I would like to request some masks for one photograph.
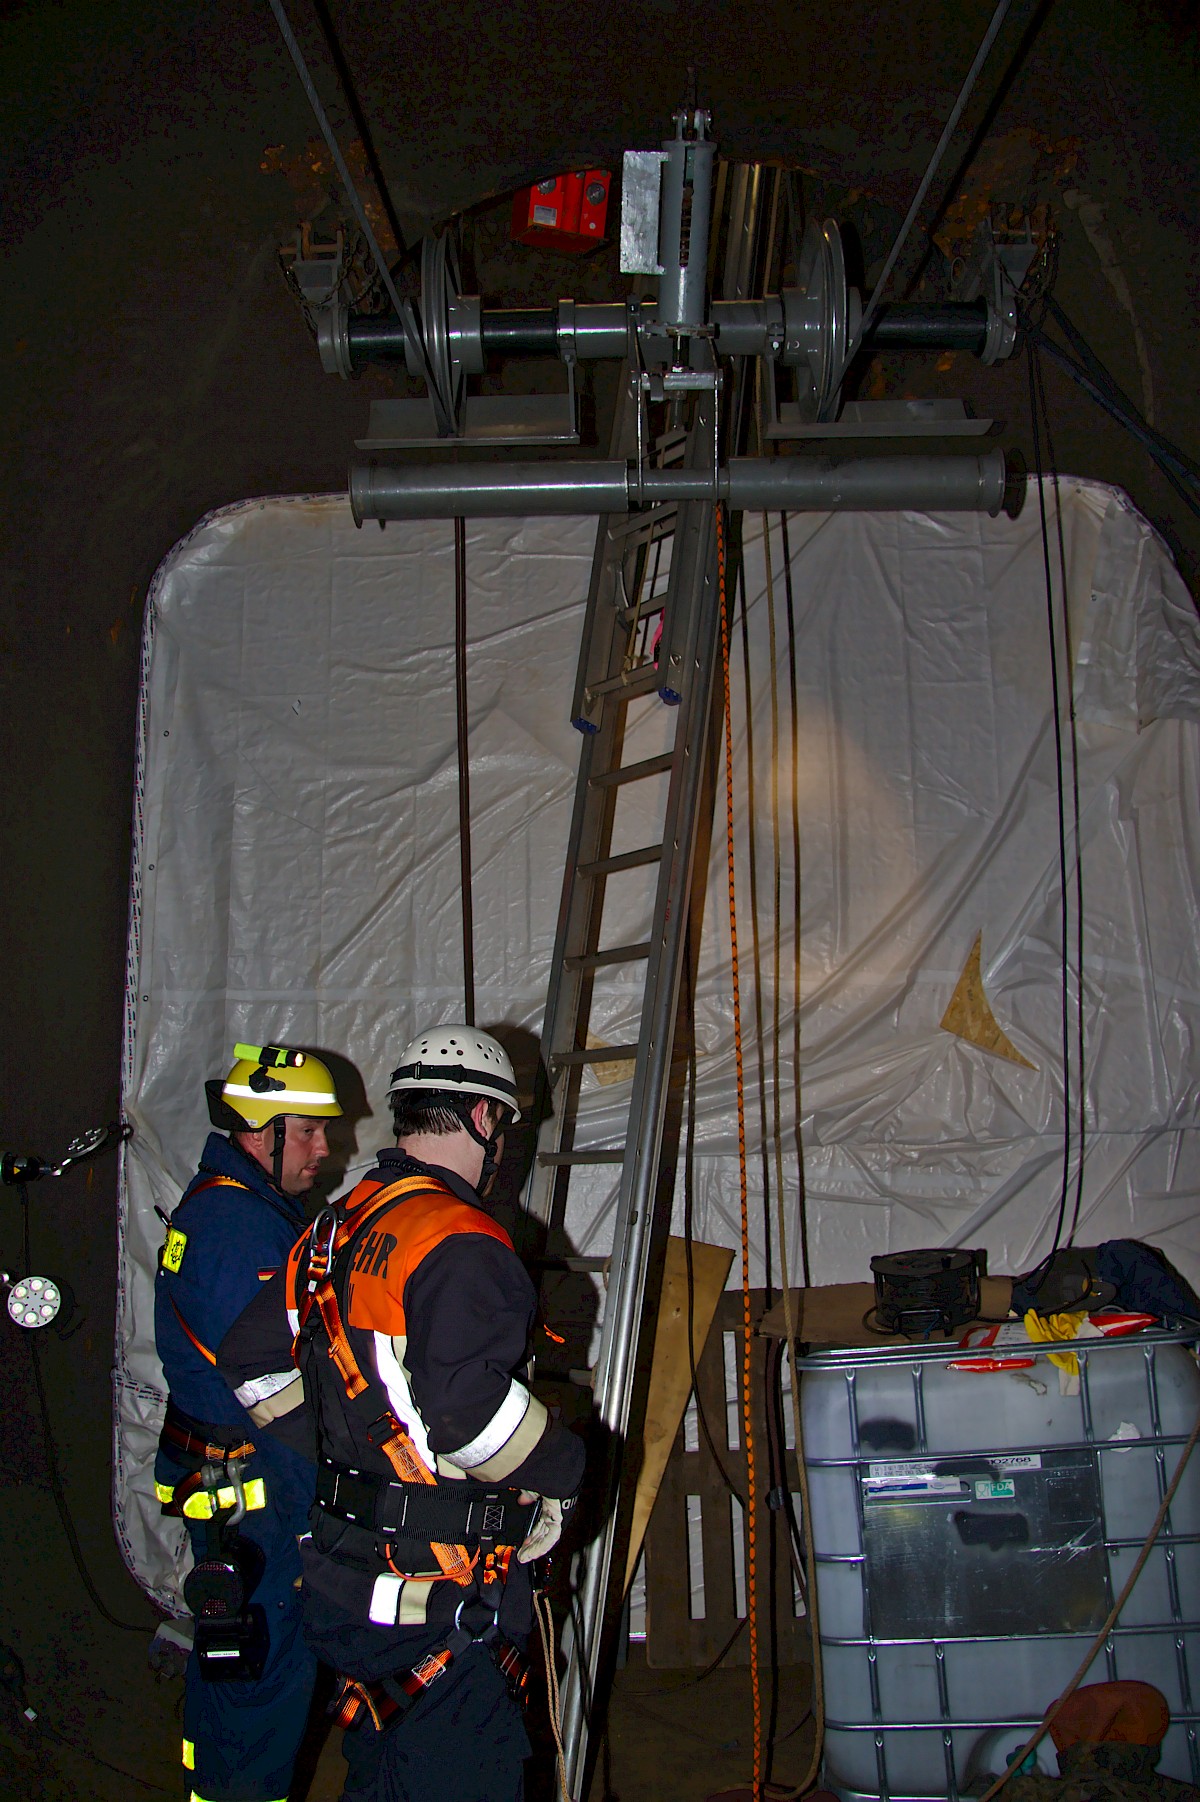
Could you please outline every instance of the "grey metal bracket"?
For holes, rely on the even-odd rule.
[[[993,430],[995,420],[970,416],[963,400],[943,398],[847,402],[836,422],[810,423],[800,419],[801,409],[795,402],[780,403],[775,417],[766,423],[763,436],[770,440],[905,438],[928,437],[981,437]]]
[[[457,444],[487,446],[566,446],[580,444],[574,362],[567,364],[567,391],[547,394],[486,396],[467,395],[461,403],[458,433],[453,436],[438,436],[432,405],[428,398],[374,400],[370,407],[367,435],[355,441],[357,449],[369,452],[423,448],[444,448]]]

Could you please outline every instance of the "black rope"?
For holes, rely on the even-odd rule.
[[[735,593],[739,611],[746,728],[746,816],[749,826],[747,844],[752,951],[755,976],[753,999],[757,1104],[759,1117],[764,1246],[764,1285],[767,1308],[774,1300],[771,1261],[772,1236],[770,1210],[773,1187],[770,1166],[770,1145],[762,988],[760,978],[762,965],[759,911],[759,876],[755,823],[757,819],[757,777],[753,731],[752,676],[744,558],[739,557]]]
[[[1075,1198],[1066,1243],[1072,1245],[1078,1228],[1082,1199],[1087,1128],[1084,987],[1084,909],[1079,768],[1078,724],[1073,679],[1074,661],[1069,610],[1065,542],[1059,477],[1050,424],[1043,371],[1035,353],[1034,368],[1055,508],[1057,549],[1063,612],[1063,627],[1068,669],[1067,706],[1074,855],[1076,998],[1076,1044],[1075,1048],[1077,1105]]]
[[[177,1791],[142,1777],[98,1755],[45,1721],[40,1715],[36,1724],[38,1729],[53,1740],[67,1747],[77,1755],[146,1789],[162,1794],[175,1795]]]
[[[689,1370],[699,1426],[716,1469],[729,1493],[746,1509],[746,1498],[734,1483],[716,1446],[707,1418],[698,1382],[694,1345],[695,1295],[693,1252],[694,1224],[694,1163],[697,1069],[696,1060],[691,928],[690,921],[686,929],[683,978],[685,985],[685,1017],[688,1036],[688,1088],[684,1164],[684,1239],[687,1282],[687,1338]]]
[[[1059,1199],[1052,1244],[1027,1286],[1036,1294],[1045,1280],[1050,1264],[1062,1241],[1069,1192],[1072,1145],[1071,1092],[1071,1039],[1069,1009],[1069,925],[1065,795],[1063,776],[1063,745],[1057,625],[1055,615],[1049,537],[1045,502],[1043,457],[1034,345],[1028,341],[1026,346],[1032,433],[1042,548],[1051,681],[1057,803],[1058,855],[1060,879],[1060,926],[1062,951],[1060,1011],[1064,1107],[1062,1168]]]
[[[794,598],[787,515],[781,512],[780,518],[787,629],[787,658],[790,717],[791,803],[793,898],[795,921],[793,940],[793,1065],[796,1089],[794,1130],[797,1162],[797,1198],[803,1287],[811,1286],[811,1273],[805,1165],[801,1118],[800,1087],[801,1053],[801,865],[799,799],[799,712],[797,686],[797,644]]]
[[[1048,336],[1042,328],[1026,318],[1024,325],[1027,343],[1034,345],[1067,373],[1102,410],[1142,445],[1160,471],[1191,512],[1200,517],[1200,479],[1184,452],[1150,426],[1110,379],[1104,380],[1089,369],[1081,358],[1077,358]]]
[[[472,1027],[475,1023],[475,987],[470,809],[467,629],[466,521],[456,516],[454,524],[455,566],[455,659],[460,862],[464,987],[464,1022]]]
[[[85,1561],[67,1501],[58,1464],[41,1364],[36,1328],[28,1332],[32,1366],[42,1426],[50,1490],[77,1570],[87,1592],[98,1612],[115,1628],[149,1635],[153,1629],[150,1624],[135,1625],[122,1620],[112,1613],[99,1594]],[[19,1186],[23,1224],[23,1256],[26,1273],[32,1269],[29,1197],[26,1185],[22,1182]]]

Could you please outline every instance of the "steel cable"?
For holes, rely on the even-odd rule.
[[[448,416],[430,365],[422,335],[417,326],[411,305],[401,299],[331,125],[311,77],[302,51],[292,30],[281,0],[268,0],[296,70],[376,266],[381,280],[404,331],[406,342],[422,370],[430,396],[440,437],[453,435],[455,422]]]
[[[856,331],[852,337],[830,393],[836,395],[847,372],[876,317],[887,284],[985,62],[1010,8],[1011,0],[1000,0],[998,4],[916,192]]]

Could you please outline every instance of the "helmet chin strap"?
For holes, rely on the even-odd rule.
[[[283,1154],[286,1138],[286,1120],[284,1116],[276,1115],[273,1125],[272,1176],[276,1186],[282,1190]]]
[[[471,1110],[465,1104],[456,1107],[455,1111],[468,1134],[484,1151],[483,1165],[475,1187],[482,1195],[499,1165],[498,1142],[504,1132],[504,1121],[499,1123],[490,1136],[486,1136],[479,1131],[472,1118]]]

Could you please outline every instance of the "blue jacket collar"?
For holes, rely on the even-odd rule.
[[[302,1198],[287,1195],[275,1185],[267,1172],[225,1135],[213,1132],[207,1138],[199,1166],[199,1174],[227,1176],[234,1179],[278,1209],[285,1208],[302,1226],[308,1218]]]

